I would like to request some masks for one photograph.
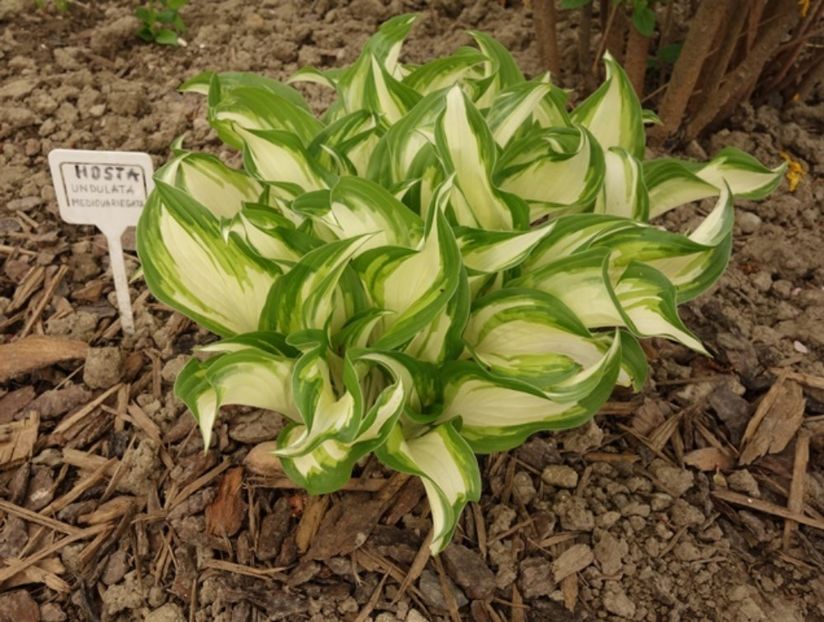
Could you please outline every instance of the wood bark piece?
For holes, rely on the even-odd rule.
[[[650,136],[655,141],[662,142],[676,131],[680,125],[690,97],[693,92],[720,25],[718,18],[719,4],[717,0],[704,0],[699,5],[696,13],[690,21],[689,29],[678,59],[675,65],[667,88],[659,108],[659,114],[662,124],[651,129]],[[721,0],[725,6],[732,0]]]
[[[768,453],[778,453],[784,449],[797,432],[801,425],[806,404],[800,384],[790,381],[778,381],[763,399],[745,433],[739,458],[739,464],[745,465]]]
[[[0,594],[0,620],[12,622],[39,622],[40,618],[39,607],[26,590],[18,590],[4,594]]]
[[[813,518],[799,512],[794,512],[784,507],[765,501],[751,497],[725,489],[717,489],[711,492],[714,497],[732,504],[797,522],[824,531],[824,520]]]
[[[55,519],[51,518],[16,505],[8,501],[0,499],[0,510],[32,523],[41,525],[58,532],[71,535],[78,533],[82,530]]]
[[[12,577],[28,568],[49,557],[60,550],[67,545],[80,540],[94,537],[98,534],[109,529],[108,525],[95,525],[60,540],[27,558],[19,560],[6,560],[7,565],[3,568],[0,568],[0,585]]]
[[[136,502],[136,498],[132,496],[121,496],[110,500],[102,504],[94,511],[90,513],[78,516],[78,522],[91,525],[113,522],[116,519],[130,512]]]
[[[244,460],[244,465],[250,473],[261,476],[278,477],[283,477],[284,475],[279,459],[273,452],[277,449],[277,441],[269,441],[258,444],[249,452]]]
[[[801,513],[804,505],[804,494],[809,456],[810,436],[806,431],[802,431],[798,436],[795,452],[792,478],[787,506],[790,511],[796,513]],[[786,520],[784,526],[783,543],[785,551],[790,547],[793,533],[797,530],[797,523],[792,520]]]
[[[714,447],[707,447],[694,450],[685,454],[683,460],[684,464],[691,466],[701,471],[730,470],[734,465],[734,459],[729,453],[721,449]]]
[[[60,266],[57,272],[49,283],[35,308],[26,322],[19,335],[21,339],[27,336],[35,324],[39,319],[53,295],[57,287],[63,279],[68,270],[68,266],[64,265]]]
[[[36,564],[13,576],[4,583],[3,588],[8,589],[24,585],[33,584],[42,584],[55,591],[63,593],[69,593],[71,589],[70,585],[57,575],[65,573],[65,568],[60,559],[55,556],[44,560]],[[14,619],[10,622],[20,622],[20,619]],[[2,614],[2,610],[0,610],[0,617]],[[1,616],[0,620],[4,620]]]
[[[233,536],[241,527],[245,510],[245,506],[241,496],[241,491],[243,471],[243,467],[235,467],[227,472],[221,479],[215,500],[206,508],[205,513],[207,532],[211,535],[220,537],[225,536]]]
[[[435,531],[431,528],[427,535],[417,553],[406,575],[403,579],[392,602],[397,603],[403,596],[409,587],[415,583],[421,575],[429,560],[431,555],[429,548]]]
[[[59,362],[84,358],[88,349],[88,344],[80,340],[49,336],[31,336],[14,342],[0,345],[0,382],[4,382],[18,375],[30,372]]]
[[[33,412],[25,419],[0,425],[0,467],[16,464],[32,457],[33,449],[38,437],[39,417],[38,412]]]
[[[564,578],[561,582],[561,589],[564,600],[564,605],[570,612],[574,611],[577,602],[579,589],[578,584],[578,579],[577,574],[573,573]]]
[[[308,560],[325,560],[335,556],[346,555],[365,543],[384,511],[385,506],[382,500],[363,494],[349,494],[323,514],[322,520],[309,541],[310,545],[306,554]],[[303,540],[299,539],[297,544],[300,551]],[[312,506],[308,506],[304,518],[309,511]],[[314,526],[309,524],[307,530]]]
[[[13,419],[15,415],[32,402],[35,398],[35,392],[33,387],[29,385],[8,393],[0,399],[0,424],[8,423]]]
[[[325,495],[321,496],[310,496],[307,501],[296,533],[296,545],[299,552],[304,553],[308,550],[320,526],[329,505],[329,497]]]
[[[593,550],[587,545],[583,544],[574,544],[553,561],[552,566],[554,578],[556,582],[560,582],[567,577],[584,569],[594,562]]]

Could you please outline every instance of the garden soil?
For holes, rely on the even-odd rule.
[[[731,267],[718,286],[684,308],[681,315],[706,343],[711,359],[658,340],[646,344],[652,375],[642,394],[617,393],[590,425],[570,432],[538,435],[517,451],[481,458],[484,498],[465,511],[453,544],[436,560],[425,554],[430,514],[421,485],[366,461],[343,492],[313,499],[292,488],[264,451],[283,424],[276,415],[250,410],[228,410],[217,425],[215,445],[205,453],[190,415],[172,393],[172,382],[194,347],[210,336],[152,299],[139,277],[131,285],[138,331],[131,337],[120,333],[104,238],[95,229],[61,223],[47,167],[47,153],[56,147],[148,151],[159,166],[169,155],[170,142],[185,132],[185,145],[238,161],[210,132],[201,96],[175,92],[181,81],[205,69],[253,71],[284,79],[299,66],[333,67],[351,62],[381,20],[404,11],[423,11],[401,58],[415,63],[470,42],[465,29],[488,30],[510,49],[530,76],[540,71],[529,7],[489,1],[196,1],[184,9],[186,47],[173,48],[141,44],[128,2],[78,0],[68,13],[32,10],[28,1],[0,0],[0,340],[19,348],[0,367],[25,361],[14,377],[0,377],[0,621],[146,620],[151,622],[301,620],[418,621],[667,620],[787,621],[824,620],[824,281],[822,97],[810,104],[770,102],[740,110],[727,127],[680,150],[681,157],[705,158],[726,145],[736,145],[773,167],[788,157],[800,167],[801,181],[792,192],[786,181],[763,203],[739,202]],[[691,230],[711,205],[684,206],[665,218],[670,228]],[[566,65],[574,66],[574,17],[561,26]],[[313,86],[306,95],[319,111],[330,101],[329,94]],[[578,101],[581,80],[569,72],[559,78]],[[132,239],[126,238],[129,271],[138,269]]]

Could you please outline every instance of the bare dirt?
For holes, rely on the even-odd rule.
[[[769,103],[739,111],[728,128],[686,148],[685,156],[704,157],[731,143],[774,166],[784,153],[801,164],[805,176],[793,193],[785,183],[763,203],[738,202],[735,250],[729,270],[716,288],[682,310],[686,322],[704,339],[715,359],[702,358],[665,342],[648,343],[653,375],[642,395],[617,394],[591,425],[568,433],[538,435],[517,451],[483,458],[484,497],[465,512],[453,545],[436,561],[421,554],[430,523],[422,486],[367,462],[345,492],[314,499],[294,490],[251,449],[274,438],[281,422],[269,413],[236,410],[221,419],[213,447],[205,454],[190,416],[170,391],[176,372],[206,333],[151,299],[140,280],[132,284],[138,333],[124,338],[119,329],[104,239],[92,229],[60,223],[45,157],[53,147],[149,151],[160,165],[173,138],[186,131],[186,144],[230,157],[207,126],[201,97],[176,93],[178,83],[204,69],[255,71],[283,79],[300,65],[335,66],[351,61],[380,20],[413,9],[425,13],[405,49],[406,61],[419,61],[469,42],[464,29],[488,30],[510,48],[530,75],[539,70],[529,9],[492,2],[365,0],[290,3],[283,0],[195,2],[185,10],[187,48],[141,45],[128,2],[86,2],[65,14],[16,10],[17,1],[3,0],[0,11],[0,342],[12,343],[24,333],[54,337],[38,343],[62,362],[10,378],[0,378],[0,621],[146,620],[150,622],[296,620],[420,621],[425,620],[824,620],[824,283],[822,98],[778,109]],[[669,226],[688,228],[708,207],[688,206],[667,216]],[[312,104],[322,109],[329,95],[310,89]],[[573,73],[562,75],[563,85],[576,90]],[[129,268],[138,266],[131,246]]]

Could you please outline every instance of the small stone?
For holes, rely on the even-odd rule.
[[[561,517],[561,525],[564,529],[572,531],[593,531],[595,524],[594,515],[587,507],[586,501],[582,498],[578,497],[570,497],[560,501],[553,506],[553,510]]]
[[[756,231],[762,223],[762,219],[760,217],[753,213],[742,210],[737,210],[736,220],[743,234],[750,234]]]
[[[448,610],[448,607],[445,601],[439,578],[432,570],[425,569],[422,573],[418,583],[418,587],[426,605],[437,609]],[[469,604],[465,595],[453,582],[449,577],[446,577],[446,583],[448,588],[452,593],[455,600],[459,608]]]
[[[122,475],[116,486],[117,491],[141,496],[148,494],[160,473],[160,461],[158,457],[158,448],[155,442],[149,439],[142,439],[139,444],[127,451],[122,460]]]
[[[120,582],[125,575],[128,569],[127,553],[123,550],[118,550],[108,558],[101,579],[106,585],[112,585]]]
[[[442,556],[447,572],[472,600],[486,600],[493,595],[495,588],[495,577],[478,553],[460,544],[452,544],[443,551]]]
[[[170,384],[174,383],[179,373],[187,363],[191,357],[186,355],[181,355],[168,360],[163,366],[161,372],[161,376],[164,381]]]
[[[94,118],[98,118],[102,116],[105,112],[106,108],[105,104],[97,104],[90,107],[88,110],[88,115]]]
[[[536,490],[531,477],[526,471],[517,471],[513,477],[512,484],[512,492],[513,496],[518,503],[525,506],[529,504],[536,496]]]
[[[788,280],[784,279],[779,279],[773,283],[773,290],[779,297],[784,298],[789,298],[794,288],[792,282]]]
[[[651,470],[655,476],[661,483],[665,489],[677,497],[681,496],[693,486],[694,482],[694,475],[691,471],[672,466],[661,460],[655,460],[651,466]]]
[[[60,606],[55,603],[45,603],[40,608],[40,618],[41,622],[64,622],[67,620],[67,616],[60,607]]]
[[[543,596],[547,596],[555,590],[556,586],[553,576],[552,564],[543,557],[530,557],[523,560],[520,565],[519,584],[523,597],[529,600]]]
[[[567,451],[583,454],[598,447],[602,444],[604,437],[604,433],[595,422],[594,420],[590,420],[587,424],[565,433],[563,437],[563,447]]]
[[[698,509],[682,499],[676,499],[670,511],[670,517],[674,525],[678,527],[687,526],[694,526],[702,524],[705,519],[704,514]]]
[[[578,473],[571,467],[564,465],[549,465],[542,471],[542,480],[547,484],[558,487],[571,489],[576,487],[578,482]]]
[[[651,514],[651,509],[649,505],[633,501],[625,505],[621,510],[623,516],[647,517]]]
[[[86,358],[83,375],[84,384],[92,388],[110,388],[119,382],[123,374],[123,355],[120,349],[116,347],[104,347],[100,348],[89,348]]]
[[[555,559],[552,565],[554,578],[556,582],[562,581],[565,577],[581,571],[588,567],[594,560],[592,548],[585,544],[574,544]]]
[[[115,51],[122,46],[126,45],[140,26],[139,20],[135,16],[127,15],[119,18],[109,23],[104,23],[103,26],[92,29],[92,33],[90,41],[90,46],[93,51],[99,54],[109,54]]]
[[[18,99],[24,97],[36,88],[39,82],[39,78],[33,77],[28,77],[11,81],[0,87],[0,98],[5,98]]]
[[[146,615],[145,622],[185,622],[186,618],[178,605],[173,603],[168,603]]]
[[[43,201],[42,198],[35,196],[32,196],[9,200],[6,204],[6,209],[9,211],[18,211],[27,212],[41,205]]]
[[[11,622],[40,622],[40,611],[37,605],[28,592],[24,590],[17,590],[0,594],[0,620]]]
[[[405,622],[427,622],[426,618],[416,609],[412,608],[407,614]]]
[[[614,511],[608,511],[603,514],[599,515],[596,519],[597,526],[604,529],[608,529],[614,525],[621,517],[620,512]]]
[[[674,553],[677,559],[687,562],[700,559],[702,555],[700,550],[694,543],[687,541],[682,541],[677,544],[674,549]]]
[[[751,497],[760,498],[760,491],[758,483],[750,472],[745,469],[740,469],[732,472],[727,478],[727,483],[732,490],[743,493]]]
[[[595,559],[599,562],[603,574],[611,576],[619,573],[622,567],[622,559],[628,552],[628,544],[622,539],[618,539],[610,533],[606,531],[601,533],[601,538],[594,548]]]
[[[138,609],[144,605],[144,591],[141,582],[136,576],[134,572],[127,574],[124,582],[109,587],[102,593],[101,598],[106,612],[109,616],[113,616],[123,611]]]
[[[662,511],[670,507],[673,502],[673,498],[669,495],[665,493],[656,493],[651,496],[650,501],[650,505],[653,511]]]
[[[760,271],[753,275],[751,279],[754,287],[760,292],[765,293],[771,289],[773,282],[771,274],[766,271]]]
[[[803,354],[807,354],[809,351],[807,347],[801,342],[797,340],[793,340],[793,348],[798,352]]]
[[[621,584],[616,581],[607,581],[602,597],[603,604],[607,611],[623,618],[632,618],[635,616],[636,606],[626,595]]]

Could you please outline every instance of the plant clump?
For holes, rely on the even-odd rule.
[[[763,198],[779,183],[783,168],[769,170],[739,150],[725,149],[705,164],[667,158],[644,161],[645,125],[656,117],[643,110],[621,67],[607,54],[605,83],[570,112],[563,92],[545,75],[527,81],[505,48],[484,33],[470,32],[476,44],[416,67],[399,62],[400,48],[416,17],[404,14],[383,24],[350,67],[328,70],[302,69],[290,80],[316,82],[336,90],[337,99],[319,119],[290,85],[244,73],[201,74],[181,87],[208,96],[208,119],[224,143],[243,152],[243,170],[232,169],[215,157],[174,145],[174,157],[160,170],[138,226],[138,249],[147,283],[154,296],[223,338],[202,348],[177,377],[176,390],[198,421],[207,448],[221,405],[238,404],[277,411],[289,422],[277,439],[276,454],[289,478],[313,494],[335,491],[349,479],[356,464],[371,452],[387,467],[422,478],[433,516],[433,554],[446,547],[465,503],[480,498],[481,479],[475,454],[513,449],[536,431],[570,428],[588,421],[618,385],[642,387],[648,370],[638,339],[662,336],[704,353],[701,343],[679,319],[675,306],[704,292],[722,273],[730,255],[734,197]],[[718,196],[716,206],[690,235],[681,235],[650,224],[650,220],[683,203]]]

